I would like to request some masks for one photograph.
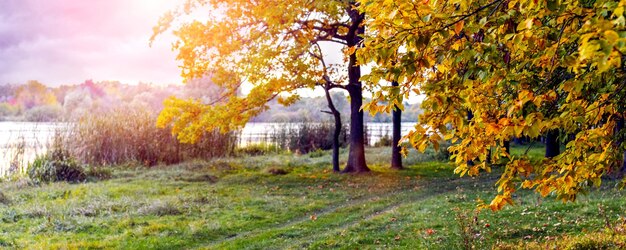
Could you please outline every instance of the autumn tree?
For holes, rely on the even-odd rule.
[[[323,87],[329,111],[321,111],[332,115],[335,123],[334,128],[332,140],[332,159],[333,171],[337,172],[341,172],[339,161],[339,153],[340,143],[339,138],[341,133],[342,127],[341,114],[334,104],[330,91],[336,86],[340,86],[333,82],[330,78],[327,65],[324,58],[321,47],[318,42],[316,45],[318,54],[312,53],[320,62],[322,64],[323,74],[322,78],[325,80],[321,83],[317,83]]]
[[[28,109],[32,108],[36,106],[47,105],[52,105],[57,104],[57,99],[53,92],[47,87],[43,84],[37,81],[28,81],[26,84],[17,86],[15,90],[15,99],[18,105],[20,105],[24,108]]]
[[[342,128],[341,114],[335,106],[330,91],[331,87],[331,83],[327,82],[323,87],[325,92],[325,96],[327,100],[329,111],[322,111],[331,115],[332,115],[335,123],[334,128],[332,140],[333,140],[332,145],[332,159],[333,171],[337,172],[341,172],[339,161],[340,136]]]
[[[623,61],[626,50],[626,19],[624,15],[625,1],[585,1],[461,0],[457,1],[361,0],[361,9],[369,18],[365,23],[371,31],[365,41],[365,47],[359,53],[360,62],[375,64],[373,72],[364,78],[369,85],[379,85],[382,80],[399,82],[401,90],[398,96],[377,95],[377,100],[364,106],[369,110],[382,111],[413,92],[425,95],[422,107],[425,111],[414,130],[405,138],[415,147],[423,151],[429,144],[437,148],[442,138],[457,143],[449,148],[458,174],[476,176],[482,171],[490,171],[489,156],[496,161],[504,157],[510,158],[497,184],[498,194],[488,206],[495,211],[513,202],[512,195],[519,188],[533,189],[544,196],[552,194],[563,201],[573,201],[581,191],[592,185],[600,185],[602,176],[610,172],[623,156],[625,144],[620,136],[625,130],[618,123],[624,119],[626,100],[626,67]],[[537,164],[531,164],[527,155],[511,156],[506,149],[511,139],[523,137],[536,138],[545,133],[558,142],[566,135],[573,135],[573,140],[567,142],[565,150]],[[465,119],[471,113],[473,119]]]
[[[312,1],[283,1],[265,0],[259,1],[237,0],[188,0],[184,6],[165,15],[155,29],[155,36],[172,28],[178,39],[173,48],[178,51],[178,60],[182,61],[182,76],[187,79],[199,78],[211,74],[213,81],[228,91],[213,103],[203,103],[193,100],[168,99],[158,121],[159,126],[172,125],[172,131],[183,142],[196,142],[203,131],[219,128],[224,132],[242,127],[248,120],[266,109],[266,103],[275,98],[287,105],[296,101],[298,97],[294,90],[332,83],[327,87],[345,89],[349,93],[351,105],[350,146],[348,163],[344,172],[361,172],[368,171],[364,155],[363,114],[361,110],[362,100],[361,74],[354,52],[360,45],[364,16],[357,11],[355,1],[324,0]],[[347,64],[347,81],[342,81],[341,72],[327,72],[318,58],[318,44],[323,42],[338,44],[344,47]],[[206,20],[186,20],[193,11],[202,12]],[[241,87],[247,83],[253,86],[249,93],[241,95]]]

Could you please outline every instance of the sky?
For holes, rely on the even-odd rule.
[[[34,79],[51,86],[81,83],[90,78],[95,81],[114,80],[132,84],[140,82],[160,84],[182,83],[175,52],[170,49],[175,37],[169,33],[158,37],[150,48],[149,40],[154,26],[162,14],[178,5],[182,0],[0,0],[0,84],[20,84]]]
[[[176,38],[169,32],[158,36],[156,41],[150,46],[149,40],[152,34],[152,29],[164,13],[177,7],[185,0],[0,0],[0,84],[23,84],[33,79],[52,87],[67,84],[79,84],[86,80],[101,81],[110,80],[130,84],[135,84],[141,82],[161,85],[170,84],[179,84],[183,82],[175,53],[170,47]],[[327,63],[343,63],[341,46],[322,44]],[[303,96],[318,96],[324,93],[321,89],[307,90],[297,91]],[[246,85],[241,89],[244,93],[248,92],[252,85]],[[365,67],[362,73],[367,73],[370,69]]]

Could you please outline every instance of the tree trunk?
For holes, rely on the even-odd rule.
[[[365,159],[364,132],[363,113],[360,108],[362,104],[362,95],[360,86],[347,86],[351,101],[351,108],[350,106],[351,113],[350,134],[349,139],[350,145],[348,162],[343,172],[369,172]]]
[[[560,145],[558,139],[559,135],[559,131],[557,130],[552,130],[547,132],[546,137],[546,146],[545,157],[547,158],[551,158],[556,156],[560,154]]]
[[[393,129],[392,136],[392,141],[391,145],[392,149],[391,168],[396,169],[403,169],[402,162],[402,158],[400,150],[401,150],[399,144],[401,137],[401,118],[402,110],[398,106],[394,106],[392,113],[392,125]],[[399,86],[398,82],[393,81],[392,84],[393,87],[397,87]]]
[[[616,145],[618,149],[622,148],[624,145],[624,136],[625,136],[622,131],[624,130],[626,124],[625,123],[625,119],[623,116],[618,119],[617,125],[615,131],[615,136],[619,136],[618,137]],[[622,155],[622,159],[619,170],[619,174],[622,176],[626,176],[626,150],[625,150]]]
[[[468,123],[470,123],[474,116],[471,110],[468,110],[467,117]],[[473,166],[475,165],[473,160],[469,160],[465,163],[469,166]]]
[[[340,171],[339,160],[339,138],[341,131],[342,125],[341,118],[340,114],[334,105],[332,98],[329,91],[330,86],[326,84],[325,88],[325,92],[328,105],[330,112],[334,117],[335,125],[333,137],[333,150],[332,157],[333,171],[338,172]]]
[[[341,118],[339,113],[335,113],[337,114],[334,114],[335,120],[335,129],[333,137],[333,153],[332,157],[333,169],[336,173],[340,171],[339,160],[339,150],[340,146],[339,137],[341,132],[342,126]]]
[[[364,128],[363,113],[361,109],[363,99],[362,94],[362,86],[360,81],[361,73],[360,68],[357,64],[356,54],[354,53],[349,56],[348,73],[349,82],[346,88],[350,96],[350,109],[351,113],[350,118],[350,134],[349,141],[350,145],[348,162],[343,172],[367,172],[371,170],[367,166],[365,158],[364,133]],[[362,36],[365,30],[363,25],[364,15],[354,8],[347,9],[352,22],[345,39],[349,47],[361,46]]]

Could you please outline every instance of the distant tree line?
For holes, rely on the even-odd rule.
[[[330,121],[333,117],[320,111],[326,110],[327,105],[325,97],[320,96],[318,97],[303,97],[298,101],[288,106],[283,105],[274,100],[268,102],[269,109],[250,120],[253,122],[301,122],[305,121],[318,122]],[[346,97],[340,92],[332,93],[334,104],[342,115],[342,120],[348,120],[350,105]],[[416,117],[422,113],[419,103],[413,104],[405,103],[405,110],[403,111],[402,122],[416,122]],[[374,116],[364,115],[364,122],[392,122],[392,117],[390,113],[379,113]]]
[[[161,110],[163,101],[170,96],[178,96],[184,98],[193,98],[202,101],[211,100],[210,96],[219,90],[215,85],[203,79],[197,79],[185,85],[158,85],[146,83],[141,83],[132,85],[114,81],[104,81],[96,82],[89,80],[79,84],[67,85],[56,87],[50,87],[38,81],[30,81],[24,84],[10,84],[0,85],[0,120],[44,122],[63,121],[70,121],[79,118],[85,114],[101,113],[106,112],[122,107],[137,109],[143,109],[156,113]]]
[[[87,113],[99,113],[109,111],[123,106],[146,109],[150,111],[157,112],[162,109],[164,100],[170,96],[195,99],[201,102],[209,102],[224,91],[206,78],[191,80],[186,85],[158,85],[143,83],[133,85],[122,83],[118,81],[104,81],[96,82],[89,80],[79,84],[50,87],[38,81],[30,81],[24,84],[10,84],[0,85],[0,120],[45,122],[74,120]],[[328,107],[324,96],[304,97],[289,106],[285,106],[274,100],[268,103],[269,109],[252,119],[253,122],[326,122],[332,119],[330,115],[320,112]],[[341,112],[343,120],[348,120],[350,104],[341,92],[332,93],[336,108]],[[402,122],[416,122],[415,118],[422,112],[418,104],[410,104],[406,103]],[[365,115],[365,122],[391,122],[391,114],[382,113],[374,116]]]

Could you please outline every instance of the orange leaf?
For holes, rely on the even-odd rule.
[[[464,20],[460,20],[462,21],[456,23],[454,26],[454,30],[457,35],[460,34],[460,33],[464,26]]]

